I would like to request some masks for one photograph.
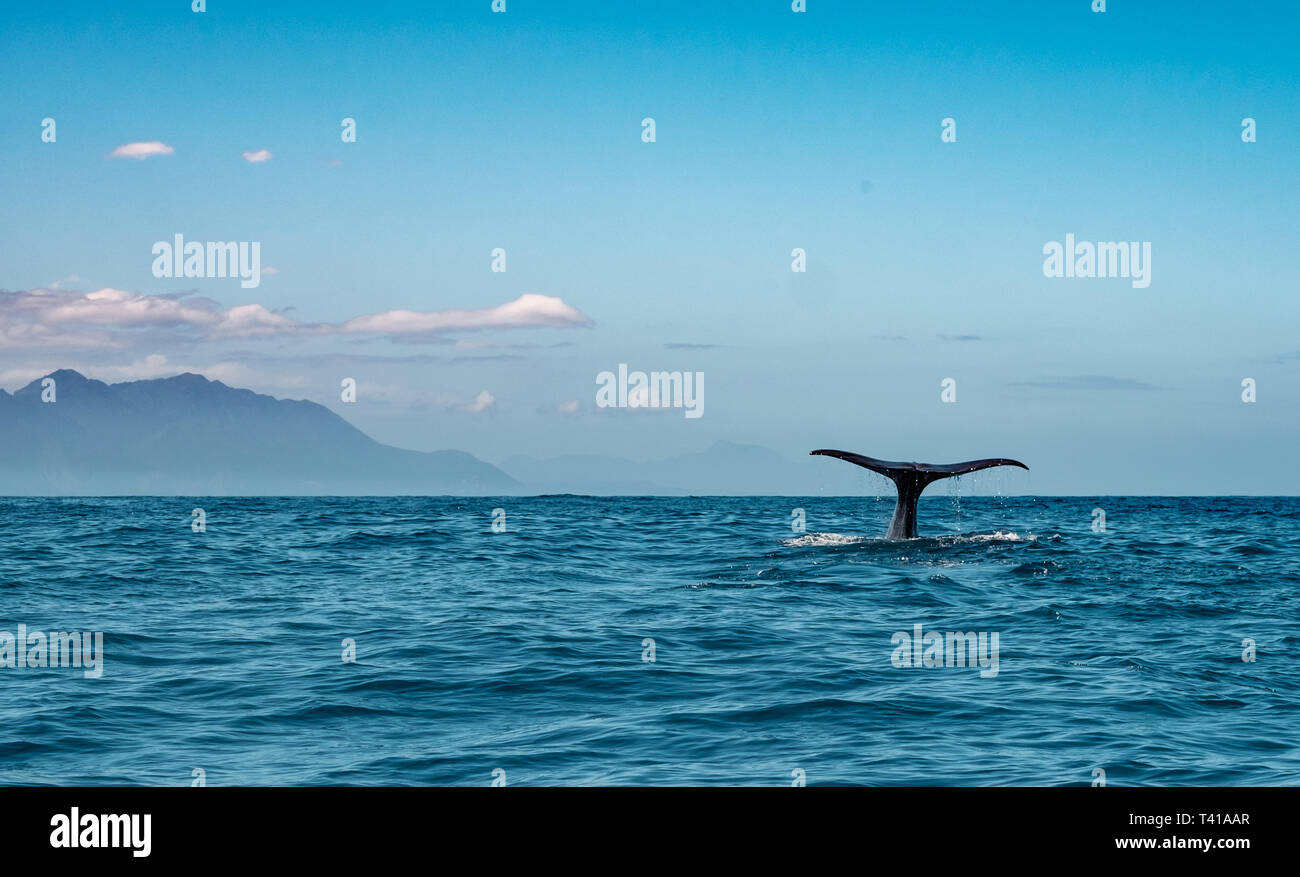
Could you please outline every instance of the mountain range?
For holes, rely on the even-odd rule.
[[[791,460],[765,447],[720,441],[701,452],[646,463],[602,455],[569,455],[546,459],[516,455],[497,467],[459,449],[425,452],[395,448],[375,441],[325,406],[313,402],[278,399],[189,373],[167,378],[108,384],[63,368],[11,394],[0,389],[0,495],[507,495],[549,493],[584,493],[608,495],[875,494],[878,485],[809,459]],[[45,386],[53,378],[52,402]]]
[[[42,402],[44,377],[11,394],[0,392],[0,493],[31,495],[144,495],[477,494],[511,492],[520,486],[501,470],[460,451],[417,452],[381,445],[322,405],[307,401],[281,400],[192,374],[108,385],[70,370],[59,370],[46,377],[54,379],[54,402]]]

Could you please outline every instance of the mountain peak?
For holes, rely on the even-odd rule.
[[[43,390],[43,382],[48,379],[53,379],[59,390],[91,388],[99,390],[107,390],[108,386],[102,382],[88,378],[76,370],[64,368],[51,372],[44,376],[36,379],[14,393],[15,398],[41,394]]]
[[[200,495],[459,493],[485,494],[511,491],[519,486],[510,476],[466,453],[454,451],[424,453],[397,449],[376,442],[325,406],[309,401],[285,400],[226,385],[191,372],[113,384],[91,379],[72,369],[59,369],[2,398],[4,415],[0,420],[0,494],[177,494]],[[51,378],[56,384],[51,393],[42,385]]]
[[[50,373],[43,377],[51,377],[60,382],[75,383],[86,383],[91,381],[79,372],[72,369],[63,368]]]
[[[204,390],[209,388],[220,389],[230,389],[220,382],[192,372],[185,372],[165,377],[140,379],[126,383],[120,386],[131,386],[135,387],[146,386],[157,388],[189,390]]]

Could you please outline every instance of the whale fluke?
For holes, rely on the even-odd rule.
[[[1028,470],[1028,466],[1018,461],[1005,458],[990,458],[951,464],[933,464],[885,461],[852,452],[830,449],[811,450],[810,455],[823,455],[838,458],[887,476],[896,484],[897,500],[887,535],[891,539],[917,538],[916,517],[917,502],[924,488],[934,481],[997,466],[1015,466]]]

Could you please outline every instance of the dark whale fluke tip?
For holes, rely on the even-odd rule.
[[[886,461],[851,452],[831,449],[816,449],[809,455],[823,455],[838,458],[872,470],[893,480],[898,491],[898,498],[888,533],[889,539],[917,538],[916,509],[919,496],[926,486],[934,481],[997,466],[1014,466],[1027,470],[1028,466],[1019,461],[1007,458],[989,458],[951,464],[934,464]]]

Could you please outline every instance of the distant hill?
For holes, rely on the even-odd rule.
[[[807,456],[793,460],[765,447],[720,441],[703,451],[649,462],[598,455],[570,455],[547,459],[515,455],[499,468],[461,451],[418,452],[390,447],[373,440],[326,407],[312,402],[278,399],[190,374],[109,385],[66,369],[47,375],[56,381],[56,402],[42,402],[42,377],[12,394],[0,390],[0,495],[505,495],[555,493],[583,493],[601,495],[869,495],[893,492],[883,479]]]
[[[192,374],[109,385],[66,369],[49,374],[56,382],[56,402],[42,402],[42,378],[11,394],[0,389],[0,495],[102,495],[125,494],[196,495],[409,494],[503,494],[520,492],[523,486],[497,468],[461,451],[416,452],[377,443],[324,406],[308,401],[281,400]]]
[[[893,487],[881,477],[843,467],[828,467],[824,458],[802,457],[793,460],[763,446],[718,441],[704,451],[653,461],[634,461],[610,456],[590,455],[568,455],[545,459],[516,455],[500,464],[502,469],[529,486],[530,491],[640,495],[873,495],[893,492]]]

